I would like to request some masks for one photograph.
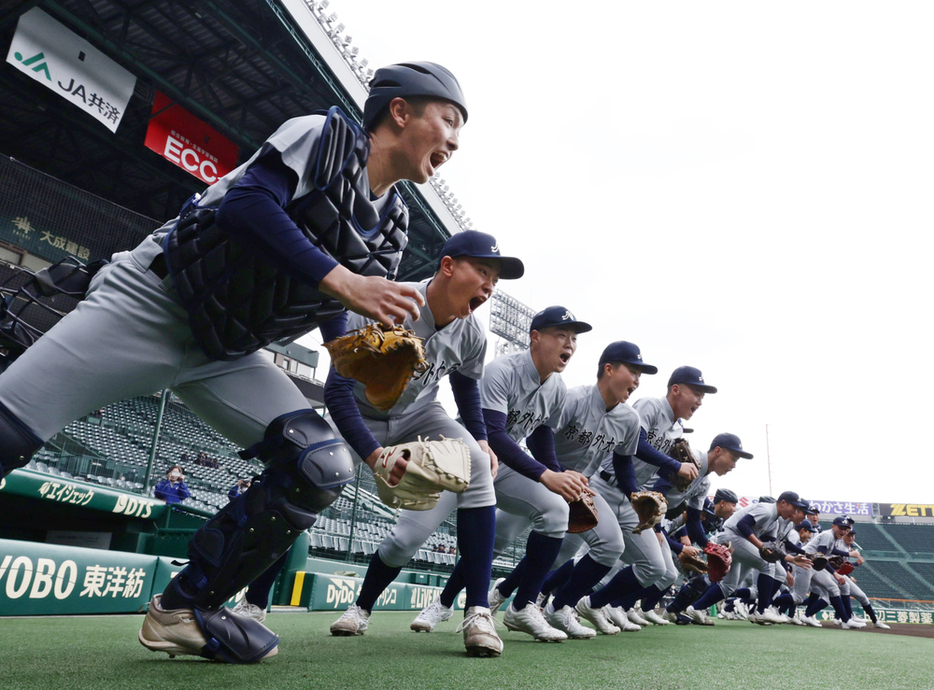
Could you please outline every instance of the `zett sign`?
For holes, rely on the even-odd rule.
[[[231,141],[160,92],[156,92],[152,112],[144,145],[208,184],[212,184],[218,179],[236,167],[240,149]]]

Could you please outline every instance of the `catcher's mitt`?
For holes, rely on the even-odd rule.
[[[702,558],[700,554],[694,555],[686,555],[686,553],[682,551],[678,556],[680,562],[683,570],[688,573],[692,573],[708,574],[708,563]]]
[[[588,531],[594,528],[598,523],[598,513],[592,496],[584,492],[579,500],[574,501],[569,504],[569,525],[567,531],[569,533],[579,533]]]
[[[388,329],[379,324],[370,324],[363,328],[324,344],[331,356],[333,366],[340,375],[362,382],[365,386],[365,396],[372,405],[381,410],[390,410],[398,400],[412,376],[425,371],[428,365],[425,358],[421,339],[412,332],[400,326]]]
[[[814,571],[822,571],[828,566],[829,560],[827,556],[818,552],[817,552],[809,556]]]
[[[770,541],[762,544],[762,545],[759,549],[760,556],[768,563],[774,563],[783,560],[787,554],[787,553],[778,542]]]
[[[374,470],[379,498],[390,507],[412,510],[429,510],[437,504],[442,490],[461,492],[467,488],[471,474],[471,459],[469,449],[461,439],[447,439],[443,437],[440,441],[423,440],[419,437],[419,441],[387,447],[377,460]],[[406,470],[399,483],[391,486],[388,482],[393,467],[400,456],[407,460]]]
[[[661,493],[653,491],[639,491],[631,494],[630,501],[639,518],[639,525],[633,530],[633,534],[639,534],[646,529],[651,528],[658,524],[667,511],[668,507],[667,501]]]
[[[723,579],[730,569],[732,562],[732,554],[729,544],[723,545],[711,542],[704,547],[704,552],[707,556],[708,574],[711,583],[716,583]]]
[[[698,469],[699,474],[702,467],[691,449],[687,440],[683,438],[679,438],[674,442],[669,451],[669,455],[678,462],[692,464]],[[671,481],[674,488],[680,492],[684,491],[691,485],[692,481],[681,476],[676,473],[672,475]]]

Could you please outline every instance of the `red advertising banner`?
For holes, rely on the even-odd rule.
[[[208,184],[212,184],[218,179],[236,167],[239,153],[238,146],[157,90],[145,140],[145,146]]]

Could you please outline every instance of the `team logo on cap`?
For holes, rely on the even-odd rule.
[[[698,376],[699,383],[700,382],[704,382],[704,380],[702,376]]]
[[[499,252],[498,246],[498,242],[497,244],[494,244],[491,248],[491,252]]]
[[[561,316],[562,321],[567,320],[574,320],[574,317],[572,313],[571,313],[568,309],[562,317]]]

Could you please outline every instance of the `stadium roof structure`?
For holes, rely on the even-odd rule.
[[[36,6],[137,77],[135,88],[115,133],[7,63],[0,67],[0,152],[61,180],[138,213],[159,220],[173,217],[190,194],[203,189],[206,184],[143,145],[157,90],[239,146],[241,163],[285,120],[336,104],[359,120],[366,89],[343,60],[341,50],[350,40],[329,32],[321,17],[323,2],[287,0],[14,0],[0,18],[0,46],[8,52],[20,16]],[[429,276],[442,244],[464,221],[435,187],[403,183],[403,194],[411,211],[410,242],[399,273],[400,279],[420,279]]]

